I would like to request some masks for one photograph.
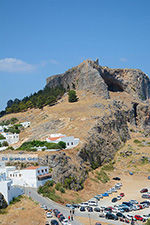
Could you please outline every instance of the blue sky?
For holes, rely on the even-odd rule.
[[[104,66],[114,67],[137,68],[143,70],[146,74],[150,75],[150,65],[149,61],[150,57],[150,15],[149,11],[150,7],[150,1],[148,0],[70,0],[0,0],[0,97],[0,109],[3,109],[9,99],[21,98],[43,88],[46,82],[48,76],[63,72],[69,68],[78,64],[86,58],[94,59],[99,58],[100,64]]]

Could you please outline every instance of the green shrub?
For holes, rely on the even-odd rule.
[[[78,96],[77,98],[76,91],[74,90],[70,90],[68,93],[68,101],[71,102],[77,102],[78,100]]]
[[[65,193],[65,189],[62,187],[61,186],[60,191],[61,193]]]
[[[9,145],[7,141],[5,141],[1,144],[6,147]]]
[[[135,138],[134,143],[139,144],[142,142],[137,139],[136,140]]]
[[[111,161],[109,164],[105,164],[102,168],[104,170],[109,171],[113,171],[114,169],[114,167]]]
[[[96,176],[98,180],[99,180],[103,183],[106,183],[110,180],[106,172],[102,169],[101,168],[100,172],[96,172],[97,174],[97,176]]]
[[[56,182],[55,188],[56,190],[60,190],[60,189],[62,186],[62,184],[58,182],[57,184]]]
[[[1,133],[0,136],[0,140],[2,140],[6,139]]]

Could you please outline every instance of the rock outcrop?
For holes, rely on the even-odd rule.
[[[109,91],[118,92],[126,92],[132,95],[136,98],[142,100],[146,100],[150,98],[150,80],[148,76],[140,70],[136,69],[111,69],[107,67],[103,67],[99,65],[97,60],[95,61],[87,60],[62,74],[57,75],[53,76],[47,78],[47,87],[53,87],[61,85],[66,89],[70,89],[74,88],[78,90],[87,90],[105,98],[109,98]]]
[[[0,193],[0,209],[3,209],[7,207],[7,203],[4,198],[3,194]]]
[[[122,143],[126,142],[130,137],[128,130],[127,119],[126,115],[122,112],[118,110],[114,112],[116,113],[112,113],[100,119],[97,124],[93,127],[89,133],[89,136],[85,145],[81,149],[79,153],[79,156],[85,161],[89,162],[92,168],[94,169],[100,166],[105,162],[108,162],[113,159],[115,154],[117,150],[121,147]]]
[[[67,154],[64,153],[58,153],[60,154],[55,154],[47,156],[44,157],[46,158],[41,158],[39,162],[40,162],[41,165],[48,165],[52,170],[52,176],[53,180],[57,183],[58,182],[62,183],[66,188],[72,189],[77,191],[82,189],[83,188],[83,184],[85,180],[87,177],[87,173],[86,169],[82,165],[78,166],[78,167],[74,165],[71,158],[65,155]]]

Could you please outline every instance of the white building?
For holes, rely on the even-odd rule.
[[[12,169],[7,172],[7,176],[12,180],[14,186],[15,185],[26,187],[30,187],[37,188],[40,186],[44,185],[46,181],[51,180],[51,175],[47,166],[40,166],[34,167],[36,166],[32,166],[21,170]]]
[[[26,122],[28,121],[20,123],[24,128],[30,127],[30,122]]]
[[[4,163],[2,162],[0,162],[0,193],[3,194],[3,195],[5,199],[8,204],[14,199],[12,198],[18,197],[20,195],[24,194],[24,191],[20,188],[16,187],[12,185],[12,180],[7,178],[6,168]]]
[[[19,142],[19,134],[14,133],[16,134],[14,134],[8,133],[2,132],[4,133],[0,133],[6,138],[4,140],[0,140],[0,142],[4,143],[2,142],[7,141],[9,145],[10,144],[14,144],[18,142]]]
[[[46,141],[52,143],[60,143],[58,142],[62,141],[66,143],[66,147],[67,149],[75,147],[79,144],[80,139],[78,138],[74,138],[74,136],[69,136],[67,137],[66,135],[58,133],[59,134],[51,134],[50,137],[47,138]]]

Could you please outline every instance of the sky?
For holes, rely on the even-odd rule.
[[[0,111],[5,108],[8,100],[17,98],[21,99],[26,96],[44,87],[46,83],[46,78],[52,75],[65,72],[68,69],[79,64],[86,59],[90,59],[94,60],[98,57],[100,65],[115,68],[136,68],[140,69],[148,75],[150,75],[150,17],[149,8],[150,10],[150,0],[0,0],[0,97]]]

